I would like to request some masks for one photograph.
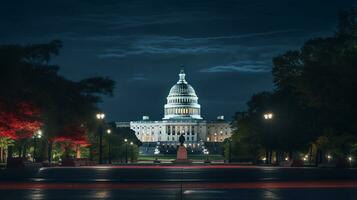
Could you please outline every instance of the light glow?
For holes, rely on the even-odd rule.
[[[264,116],[264,119],[272,119],[273,117],[273,113],[266,113],[262,116]]]
[[[97,115],[96,113],[96,118],[100,120],[104,119],[105,118],[105,114],[103,113],[98,113]]]

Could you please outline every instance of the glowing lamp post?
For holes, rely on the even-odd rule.
[[[232,144],[231,146],[232,140],[232,138],[230,138],[228,139],[229,145],[229,156],[228,154],[229,157],[228,162],[231,163],[232,161],[232,152],[231,154],[232,150],[232,146],[231,148]]]
[[[109,135],[108,142],[108,163],[111,164],[112,164],[112,160],[111,149],[111,138],[110,140],[111,130],[109,129],[107,129],[107,134]]]
[[[132,142],[130,142],[130,149],[131,155],[130,153],[131,157],[131,161],[132,163],[134,158],[133,155],[133,150],[134,152],[133,147],[134,143]]]
[[[98,113],[97,115],[96,113],[96,118],[99,120],[103,120],[105,118],[105,114],[103,113]]]
[[[34,145],[33,158],[33,162],[35,162],[37,155],[36,156],[37,146],[37,142],[36,140],[41,138],[42,136],[42,132],[43,131],[39,130],[38,131],[34,133],[33,137],[34,141]]]
[[[330,161],[332,158],[332,156],[331,155],[327,155],[328,163],[330,163]]]
[[[125,162],[127,165],[128,161],[128,152],[127,145],[128,141],[125,137],[124,141],[125,143]]]
[[[99,164],[102,164],[103,162],[103,150],[102,146],[103,134],[103,123],[105,116],[105,114],[103,113],[98,113],[97,115],[96,113],[96,118],[100,121],[99,136]]]
[[[269,112],[265,113],[263,115],[264,121],[265,119],[268,123],[269,121],[270,127],[270,132],[272,132],[272,124],[271,122],[274,116],[273,113]],[[271,153],[272,155],[271,149],[268,150],[267,148],[266,153],[266,157],[267,159],[265,161],[266,164],[269,164],[271,161],[271,155],[272,157]],[[278,163],[278,160],[277,161]]]
[[[268,120],[273,119],[273,113],[266,113],[263,115],[264,119]]]

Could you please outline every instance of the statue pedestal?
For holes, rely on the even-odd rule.
[[[191,161],[187,159],[187,151],[185,147],[183,146],[179,146],[177,152],[177,157],[175,161],[173,162],[176,163],[191,163]]]

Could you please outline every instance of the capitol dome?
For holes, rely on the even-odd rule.
[[[183,70],[181,70],[178,81],[170,90],[169,94],[167,98],[167,103],[164,108],[165,112],[165,117],[162,119],[203,119],[200,115],[200,106],[198,103],[198,98],[194,89],[191,85],[189,85],[185,79],[185,74]]]

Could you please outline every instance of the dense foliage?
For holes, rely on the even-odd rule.
[[[357,99],[357,10],[349,10],[341,14],[337,31],[332,37],[311,39],[304,44],[302,48],[284,53],[273,60],[273,74],[275,86],[274,92],[265,92],[254,95],[248,103],[248,111],[244,113],[238,113],[236,119],[237,129],[232,142],[232,154],[239,160],[246,158],[248,153],[251,160],[256,162],[263,157],[268,163],[274,161],[279,162],[287,157],[295,159],[306,159],[317,164],[327,161],[327,156],[345,160],[352,155],[356,155],[357,139],[357,123],[356,119],[357,111],[356,103]],[[273,119],[264,119],[263,114],[268,112],[273,113]]]
[[[0,138],[10,138],[15,140],[15,146],[18,149],[16,153],[20,156],[26,156],[26,150],[34,133],[41,128],[43,135],[40,145],[42,149],[40,158],[51,158],[52,151],[52,146],[54,142],[64,142],[76,145],[87,145],[92,143],[89,139],[97,130],[98,123],[96,123],[94,116],[98,110],[97,103],[101,101],[101,95],[112,95],[114,82],[108,78],[96,77],[82,80],[77,82],[69,80],[57,73],[60,67],[50,64],[50,60],[53,55],[57,55],[62,45],[60,41],[53,41],[47,44],[25,45],[27,46],[16,45],[4,45],[0,46]],[[11,158],[12,151],[8,154]]]

